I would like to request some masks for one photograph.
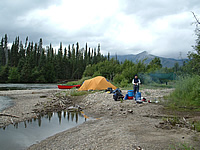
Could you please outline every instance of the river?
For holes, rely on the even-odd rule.
[[[50,89],[57,88],[57,84],[14,84],[11,83],[7,84],[0,84],[0,91],[7,90],[19,90],[34,89]]]

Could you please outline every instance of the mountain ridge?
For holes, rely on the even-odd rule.
[[[146,51],[144,51],[140,53],[134,55],[134,54],[121,55],[117,55],[117,60],[120,62],[124,62],[126,60],[133,61],[131,62],[138,63],[136,62],[141,60],[147,59],[143,62],[146,64],[147,64],[156,57],[160,58],[162,66],[165,67],[171,68],[174,67],[174,64],[177,63],[180,65],[178,66],[183,66],[184,61],[187,61],[187,59],[183,59],[167,58],[158,56],[150,54]],[[113,58],[116,58],[116,55],[112,55],[109,57]]]

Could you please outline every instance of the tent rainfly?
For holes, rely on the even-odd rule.
[[[87,80],[85,80],[81,87],[80,86],[79,91],[90,90],[106,90],[108,88],[116,89],[118,87],[116,87],[109,82],[103,77],[101,76],[97,76],[97,77]]]

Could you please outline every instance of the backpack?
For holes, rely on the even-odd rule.
[[[116,101],[122,99],[122,101],[124,97],[122,93],[121,94],[121,90],[117,88],[117,89],[113,91],[114,95],[113,94],[113,99]]]

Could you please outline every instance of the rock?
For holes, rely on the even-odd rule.
[[[77,106],[73,107],[75,106],[71,106],[66,109],[71,112],[81,111],[81,110],[80,106]]]
[[[133,113],[133,110],[129,109],[128,111],[129,113]]]
[[[134,150],[144,150],[139,146],[133,146]]]

